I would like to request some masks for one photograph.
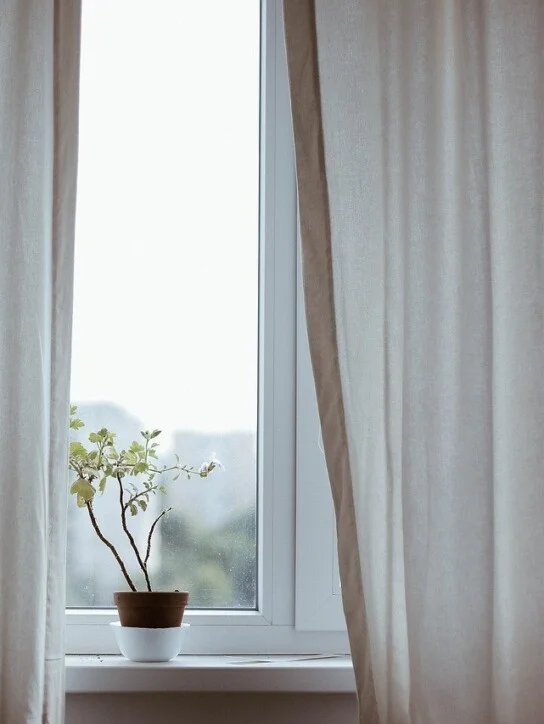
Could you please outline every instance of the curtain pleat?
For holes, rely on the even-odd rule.
[[[76,180],[80,12],[78,0],[6,0],[2,6],[0,22],[0,458],[2,465],[0,476],[0,721],[4,724],[60,724],[64,718],[64,624],[68,438],[74,227]]]
[[[544,676],[544,386],[544,4],[539,0],[463,0],[285,0],[284,9],[296,150],[307,321],[326,454],[336,508],[341,563],[356,545],[359,567],[341,566],[342,588],[354,663],[369,655],[370,669],[356,666],[362,722],[372,721],[361,691],[374,691],[380,722],[395,724],[514,724],[544,721],[540,683]],[[349,476],[336,466],[342,456],[349,462]],[[338,500],[354,507],[349,516]]]
[[[342,581],[349,581],[350,597],[343,596],[344,611],[347,619],[361,712],[367,724],[378,722],[374,687],[370,665],[367,624],[353,498],[353,491],[338,356],[330,353],[337,347],[333,283],[331,233],[323,139],[314,3],[309,0],[284,3],[285,26],[291,86],[298,94],[292,105],[297,157],[301,238],[313,243],[303,243],[304,289],[309,324],[308,331],[314,377],[321,382],[316,387],[322,429],[328,433],[323,438],[329,474],[334,483],[332,490],[338,529],[341,533],[338,538],[339,566]]]

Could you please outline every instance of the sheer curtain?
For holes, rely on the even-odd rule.
[[[79,0],[4,0],[0,12],[0,509],[0,723],[5,724],[60,724],[64,717],[64,652],[63,648],[67,482],[67,444],[72,301],[72,281],[76,175],[79,30]]]
[[[285,0],[284,7],[297,161],[307,317],[325,447],[337,517],[343,597],[358,684],[362,722],[390,724],[536,724],[543,722],[544,630],[544,2],[536,0]]]

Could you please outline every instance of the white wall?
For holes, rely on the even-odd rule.
[[[357,724],[356,700],[354,695],[336,694],[205,694],[73,694],[67,696],[66,724],[179,724],[185,722],[194,724]]]

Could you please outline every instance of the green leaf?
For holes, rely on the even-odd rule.
[[[80,508],[82,508],[86,506],[86,502],[84,498],[80,495],[77,495],[77,506]]]
[[[79,458],[83,458],[87,456],[88,452],[82,443],[75,441],[70,443],[70,456]]]
[[[72,416],[76,414],[77,410],[77,406],[72,404],[70,406],[70,416]]]
[[[98,450],[94,450],[89,453],[89,460],[94,461],[98,458]]]
[[[100,481],[98,490],[99,488],[100,493],[104,493],[107,481],[107,477],[105,475]]]
[[[155,429],[150,435],[149,439],[153,439],[157,437],[161,434],[161,430]]]
[[[148,467],[147,463],[143,462],[137,462],[133,467],[133,474],[136,475],[147,472]]]
[[[83,427],[84,427],[84,423],[81,419],[74,418],[70,420],[70,429],[78,430],[79,429]]]
[[[84,501],[84,503],[91,501],[94,497],[96,490],[92,484],[87,480],[83,478],[78,478],[72,485],[70,489],[70,494],[75,494]]]
[[[88,437],[89,441],[93,443],[99,443],[103,440],[100,434],[96,432],[91,432]]]
[[[144,513],[147,507],[147,502],[143,500],[139,499],[141,500],[138,500],[138,505]]]
[[[133,503],[131,503],[129,507],[130,512],[132,516],[135,516],[137,514],[138,510],[137,506]]]

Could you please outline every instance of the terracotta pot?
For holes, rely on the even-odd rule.
[[[169,628],[181,626],[184,610],[188,601],[189,593],[177,591],[173,592],[114,592],[114,602],[118,609],[121,626],[126,627],[149,628]]]

